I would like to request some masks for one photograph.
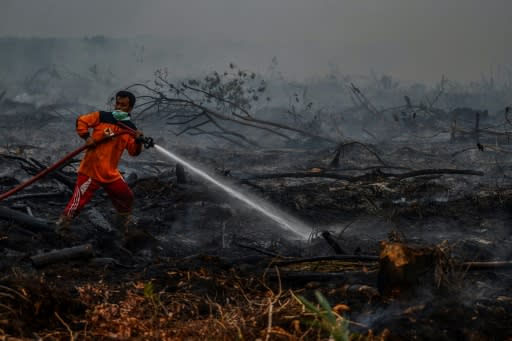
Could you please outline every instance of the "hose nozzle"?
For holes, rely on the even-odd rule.
[[[141,135],[136,138],[136,142],[145,145],[143,146],[147,149],[155,146],[153,138],[144,136],[145,135]]]
[[[153,138],[149,137],[143,137],[143,144],[146,149],[153,147],[154,147],[155,144]]]

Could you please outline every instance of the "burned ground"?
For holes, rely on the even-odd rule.
[[[512,303],[510,263],[512,253],[510,153],[507,145],[488,145],[482,152],[472,140],[422,139],[414,143],[397,141],[384,144],[349,144],[331,147],[243,150],[188,147],[177,144],[164,145],[240,189],[256,195],[312,227],[307,241],[241,204],[211,184],[186,171],[187,183],[178,183],[174,163],[150,149],[139,159],[127,159],[120,165],[137,198],[135,214],[140,232],[136,238],[122,245],[120,233],[112,228],[114,212],[105,194],[99,191],[91,204],[74,222],[72,239],[57,237],[50,225],[38,227],[4,215],[0,223],[0,299],[0,337],[53,340],[174,339],[233,339],[318,340],[348,329],[351,339],[382,340],[436,339],[500,340],[512,338]],[[76,162],[2,202],[2,207],[50,222],[55,221],[71,193]],[[66,146],[47,141],[34,148],[10,146],[2,151],[0,188],[3,193],[62,155],[75,141],[71,139]],[[416,261],[412,279],[394,282],[393,273],[383,272],[386,246],[405,248],[428,255],[425,267]],[[83,244],[91,250],[71,259],[57,259],[45,264],[37,263],[37,256]],[[336,314],[330,321],[321,297]],[[305,299],[320,310],[309,309]]]

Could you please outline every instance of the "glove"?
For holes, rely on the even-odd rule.
[[[137,130],[136,133],[135,139],[136,143],[140,144],[144,143],[144,138],[145,140],[143,132],[139,130]]]
[[[138,134],[135,139],[136,143],[141,144],[143,144],[146,149],[151,148],[149,147],[154,147],[154,143],[153,138],[149,137],[145,137],[140,131],[140,135],[138,131]]]
[[[139,135],[135,138],[135,142],[139,144],[143,144],[145,142],[145,138],[144,135]]]

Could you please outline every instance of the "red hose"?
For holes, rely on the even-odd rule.
[[[1,201],[14,194],[20,191],[60,167],[66,162],[86,149],[90,147],[89,145],[84,145],[68,154],[63,158],[56,163],[40,172],[30,179],[25,182],[20,184],[12,189],[0,195],[0,201]],[[134,132],[131,128],[129,131],[122,131],[115,134],[111,136],[107,136],[99,141],[95,141],[96,145],[104,142],[115,136],[126,134],[134,134]]]

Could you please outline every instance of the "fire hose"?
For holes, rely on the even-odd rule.
[[[37,174],[30,179],[22,183],[8,191],[0,195],[0,201],[1,201],[14,194],[20,191],[30,185],[39,180],[50,173],[58,169],[63,166],[66,162],[70,160],[75,156],[79,154],[86,149],[87,149],[93,146],[89,144],[86,144],[73,151],[68,154],[63,158],[54,164],[48,167]],[[98,141],[94,141],[94,145],[101,144],[113,138],[113,137],[128,134],[135,136],[137,135],[137,132],[124,124],[120,122],[117,123],[125,130],[106,136]],[[154,140],[150,137],[146,137],[141,135],[136,137],[137,142],[142,143],[146,149],[154,146]]]

